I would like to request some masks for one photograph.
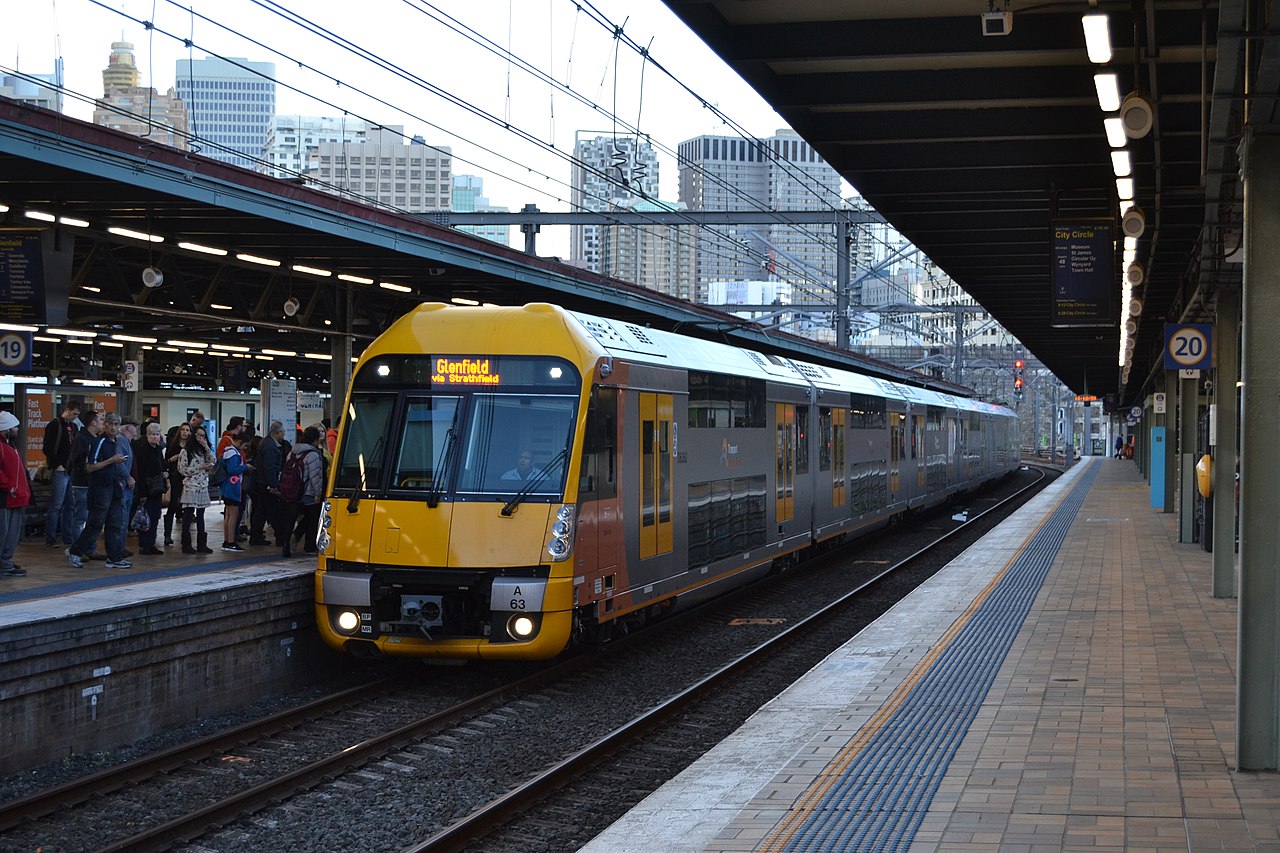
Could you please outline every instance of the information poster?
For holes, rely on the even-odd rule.
[[[1106,327],[1115,325],[1116,293],[1114,227],[1111,219],[1059,219],[1051,224],[1050,252],[1052,291],[1050,323],[1055,327]]]
[[[0,232],[0,321],[11,323],[30,323],[37,324],[45,322],[42,253],[39,233]]]
[[[23,424],[25,436],[24,455],[24,464],[29,471],[33,471],[46,462],[43,451],[43,442],[46,425],[54,418],[54,403],[52,395],[46,392],[26,391],[24,395]]]

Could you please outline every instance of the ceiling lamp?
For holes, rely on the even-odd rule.
[[[1123,214],[1121,220],[1122,232],[1126,238],[1136,238],[1141,236],[1145,230],[1145,216],[1140,208],[1131,205]]]
[[[1120,108],[1121,102],[1117,75],[1113,73],[1098,73],[1093,76],[1100,108],[1105,112],[1114,112]]]
[[[1126,96],[1120,106],[1120,116],[1126,136],[1132,139],[1142,138],[1148,134],[1153,126],[1154,112],[1150,101],[1138,92],[1133,92]]]
[[[1141,285],[1145,278],[1145,271],[1142,265],[1136,261],[1127,265],[1125,269],[1125,282],[1134,287]],[[1131,311],[1131,314],[1135,313]]]
[[[1096,64],[1104,64],[1110,61],[1112,54],[1109,32],[1108,17],[1105,13],[1091,13],[1082,16],[1082,22],[1087,50],[1090,61]]]

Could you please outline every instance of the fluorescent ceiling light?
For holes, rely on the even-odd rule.
[[[311,359],[322,360],[332,360],[332,354],[314,353],[303,353],[304,357]]]
[[[24,212],[24,216],[30,219],[52,223],[56,221],[55,215],[46,212],[34,210],[28,210]]]
[[[101,288],[94,286],[87,285],[83,285],[82,288],[87,291],[95,293],[101,293]]]
[[[56,343],[60,343],[61,339],[55,337],[51,337],[39,335],[33,335],[33,341]]]
[[[235,257],[239,260],[250,263],[273,267],[278,267],[282,264],[280,261],[249,254],[237,254]]]
[[[1114,117],[1104,119],[1103,123],[1109,146],[1113,148],[1122,148],[1126,145],[1127,138],[1125,134],[1122,119]]]
[[[273,357],[269,355],[262,355],[254,355],[253,358],[259,360],[272,361]]]
[[[201,349],[186,348],[181,351],[186,354],[203,355],[207,355],[208,353]]]
[[[7,205],[0,203],[0,213],[6,213],[11,209]]]
[[[1133,198],[1134,192],[1134,183],[1132,178],[1117,178],[1116,181],[1117,192],[1120,199],[1129,200]]]
[[[60,216],[58,220],[59,223],[75,227],[86,228],[91,224],[88,221],[72,217]]]
[[[0,323],[0,330],[28,332],[35,332],[39,331],[38,327],[29,325],[25,325],[4,323]]]
[[[246,346],[233,345],[229,344],[214,344],[214,348],[242,353],[249,352],[250,348]]]
[[[1136,248],[1131,250],[1125,250],[1123,253],[1123,263],[1125,267],[1136,261]]]
[[[290,357],[296,357],[296,351],[288,351],[263,348],[261,351],[262,354],[271,356]]]
[[[299,264],[295,264],[290,268],[294,271],[324,277],[328,277],[332,275],[331,271]]]
[[[211,309],[220,310],[233,310],[232,306],[215,303],[211,303],[210,306]]]
[[[1108,16],[1104,13],[1092,13],[1082,16],[1082,22],[1089,59],[1096,64],[1104,64],[1110,61],[1112,52],[1109,34]]]
[[[372,285],[375,279],[347,274],[338,274],[337,278],[344,281],[366,285]]]
[[[1114,112],[1120,109],[1121,101],[1117,75],[1113,73],[1099,73],[1094,75],[1095,86],[1100,107],[1105,112]]]
[[[100,346],[118,348],[123,348],[124,344],[119,342],[105,340],[97,342]]]
[[[156,348],[158,351],[175,353],[179,352],[178,348],[166,346],[157,346]]]
[[[189,242],[179,242],[177,247],[190,251],[222,257],[228,254],[228,250],[217,248]]]
[[[453,297],[449,300],[455,304],[469,306],[479,306],[479,301],[463,297]]]
[[[101,387],[109,387],[115,383],[107,380],[97,380],[78,378],[71,380],[77,384],[88,386]]]
[[[79,337],[92,338],[97,336],[97,332],[50,327],[46,330],[48,334],[67,336],[65,337]]]
[[[189,348],[203,349],[208,347],[208,344],[203,342],[196,342],[181,340],[168,340],[167,344],[171,346]]]
[[[145,233],[123,228],[115,227],[109,227],[108,233],[146,242],[159,243],[164,242],[164,238],[160,236]]]
[[[1137,246],[1137,237],[1125,237],[1124,240],[1123,247],[1125,251],[1136,250]]]
[[[93,340],[82,338],[69,338],[64,342],[69,344],[86,345],[91,345],[95,342]]]
[[[158,339],[150,337],[136,336],[125,334],[112,334],[111,337],[113,340],[146,344],[156,344]]]
[[[1134,207],[1135,202],[1131,199],[1121,200],[1119,205],[1120,209],[1120,213],[1122,217],[1130,208]]]
[[[1125,177],[1131,175],[1131,164],[1129,152],[1123,149],[1111,151],[1113,170],[1116,177]]]
[[[409,287],[388,282],[380,282],[379,285],[382,288],[394,291],[407,293],[413,290]]]

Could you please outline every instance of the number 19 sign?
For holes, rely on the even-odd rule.
[[[1199,369],[1210,369],[1212,365],[1212,324],[1166,324],[1165,329],[1164,366],[1166,370]]]

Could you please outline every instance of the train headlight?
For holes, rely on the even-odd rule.
[[[556,519],[551,528],[552,537],[547,545],[547,552],[554,560],[559,561],[568,557],[572,551],[574,530],[575,512],[574,507],[566,505],[561,507],[556,514]]]
[[[332,506],[331,501],[327,500],[321,501],[318,523],[319,532],[316,541],[317,548],[322,552],[328,552],[332,543],[332,539],[328,532],[332,522],[331,510]]]
[[[344,610],[338,613],[335,621],[339,630],[349,634],[357,631],[360,625],[360,617],[357,612],[350,610]]]
[[[536,627],[534,620],[528,616],[522,615],[513,616],[509,623],[509,631],[514,638],[521,639],[526,639],[532,636]]]

